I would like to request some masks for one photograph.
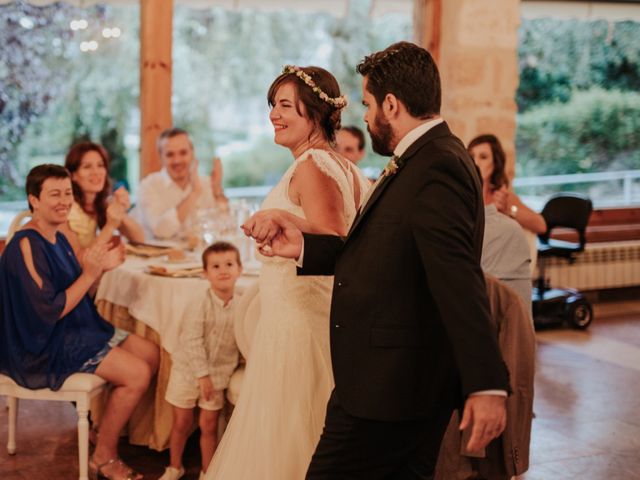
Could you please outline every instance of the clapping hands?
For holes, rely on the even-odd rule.
[[[96,242],[84,251],[83,262],[83,269],[85,273],[96,279],[100,277],[105,272],[114,269],[123,263],[125,258],[125,252],[124,245],[117,239],[107,243],[101,242]]]
[[[114,192],[106,211],[107,221],[110,224],[116,229],[118,228],[126,216],[127,212],[130,207],[130,199],[128,191],[124,187],[120,187]]]
[[[498,211],[504,214],[508,214],[508,210],[510,206],[513,202],[512,193],[507,189],[509,188],[505,185],[500,188],[492,192],[493,201]]]
[[[211,189],[214,194],[219,190],[221,190],[222,181],[223,177],[223,168],[221,160],[218,156],[213,159],[212,169],[210,175]]]
[[[123,206],[126,212],[131,206],[129,193],[124,186],[120,186],[113,194],[113,200]]]

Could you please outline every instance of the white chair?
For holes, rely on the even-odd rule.
[[[258,281],[256,281],[244,291],[236,304],[236,308],[234,322],[234,331],[238,348],[245,360],[248,360],[252,341],[260,316],[260,303]],[[231,404],[235,406],[239,397],[244,375],[245,366],[243,364],[235,370],[230,379],[226,394],[227,399]]]
[[[20,212],[15,216],[10,225],[6,237],[6,243],[8,243],[17,230],[23,225],[24,221],[32,216],[32,211],[26,210]]]
[[[10,455],[16,454],[16,438],[18,407],[18,399],[45,400],[56,401],[75,402],[78,418],[79,480],[88,480],[89,440],[89,431],[88,414],[90,410],[90,402],[92,398],[102,392],[106,384],[105,380],[95,374],[81,373],[70,375],[58,391],[53,391],[49,389],[41,389],[33,390],[22,387],[17,384],[8,376],[0,374],[0,395],[7,396],[8,418],[8,435],[7,450]]]

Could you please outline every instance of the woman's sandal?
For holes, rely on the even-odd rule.
[[[92,480],[143,480],[143,475],[135,471],[128,466],[119,458],[113,458],[101,464],[96,464],[92,457],[89,462],[89,478]],[[103,469],[112,465],[117,465],[120,467],[116,472],[110,473],[105,473]]]

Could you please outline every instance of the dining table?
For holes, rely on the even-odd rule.
[[[114,326],[148,339],[160,348],[160,361],[157,375],[130,418],[126,433],[131,444],[142,445],[160,451],[168,448],[172,422],[172,407],[164,398],[171,368],[171,355],[179,345],[183,317],[189,305],[201,299],[210,283],[202,275],[201,260],[197,254],[187,251],[183,258],[171,260],[165,255],[144,257],[128,254],[124,263],[118,267],[105,273],[100,281],[95,298],[96,306],[100,315]],[[237,280],[235,296],[239,295],[258,279],[259,264],[244,264],[243,275]],[[92,420],[99,425],[106,400],[106,394],[95,400],[92,405]]]

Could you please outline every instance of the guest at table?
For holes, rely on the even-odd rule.
[[[365,139],[364,132],[359,128],[355,126],[345,126],[336,131],[336,151],[356,165],[360,161],[365,157]]]
[[[526,206],[509,186],[508,178],[505,171],[506,163],[506,156],[500,142],[496,136],[491,134],[485,134],[472,139],[467,148],[474,161],[480,170],[482,180],[489,188],[489,194],[492,202],[500,213],[507,215],[516,221],[525,231],[530,250],[531,260],[530,271],[534,272],[537,255],[537,246],[536,235],[546,232],[547,227],[544,218],[538,213]]]
[[[106,407],[90,468],[95,475],[118,480],[142,479],[118,458],[117,444],[120,433],[147,387],[158,366],[158,349],[148,341],[113,327],[99,316],[87,292],[101,274],[121,264],[124,258],[124,250],[120,247],[110,248],[108,243],[94,243],[86,249],[82,268],[65,236],[59,230],[66,222],[74,200],[70,175],[64,167],[56,165],[40,165],[30,170],[26,182],[26,190],[32,218],[9,242],[0,260],[0,372],[9,376],[22,386],[33,389],[44,388],[58,390],[69,376],[79,372],[94,373],[113,384]]]
[[[211,173],[208,179],[198,176],[198,162],[194,155],[193,145],[186,131],[178,128],[171,128],[161,133],[158,140],[158,148],[163,167],[160,171],[148,175],[141,182],[138,193],[139,215],[147,234],[160,239],[176,239],[185,229],[188,221],[197,209],[210,209],[218,207],[226,207],[227,201],[222,186],[222,165],[219,158],[214,159]]]
[[[130,204],[129,194],[124,187],[117,188],[111,199],[111,181],[108,176],[109,164],[109,154],[103,146],[89,141],[76,144],[69,151],[65,160],[65,166],[71,175],[74,199],[68,221],[59,228],[67,237],[79,258],[80,251],[96,241],[101,242],[108,242],[117,230],[131,241],[144,242],[144,232],[141,226],[127,214]]]

